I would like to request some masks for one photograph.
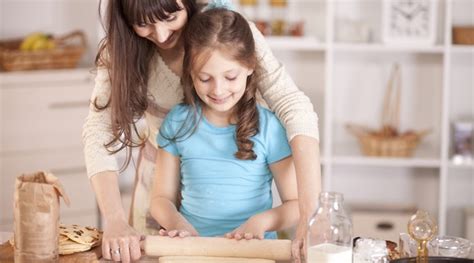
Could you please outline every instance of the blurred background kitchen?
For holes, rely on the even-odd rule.
[[[360,0],[234,0],[236,8],[257,24],[277,58],[282,62],[299,87],[311,100],[319,116],[323,179],[323,190],[342,192],[354,226],[354,235],[397,240],[400,232],[405,232],[409,217],[419,208],[430,212],[438,221],[440,235],[453,235],[474,241],[474,16],[474,0],[415,1],[415,6],[408,8],[398,1]],[[72,201],[71,207],[61,204],[61,222],[100,226],[100,217],[93,193],[86,175],[81,138],[82,126],[88,111],[89,99],[94,85],[93,64],[99,40],[104,36],[98,16],[98,0],[0,0],[0,181],[0,231],[12,231],[13,217],[12,208],[15,177],[23,173],[46,169],[59,177]],[[129,206],[134,175],[133,165],[120,176],[124,207]],[[48,34],[56,40],[54,44],[35,43],[34,31]],[[388,88],[391,84],[393,97],[387,100]],[[29,36],[31,44],[24,43]]]

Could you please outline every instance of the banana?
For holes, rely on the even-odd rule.
[[[31,50],[34,44],[38,39],[43,38],[44,33],[36,32],[36,33],[32,33],[25,37],[20,46],[20,50],[27,51]]]
[[[25,51],[35,51],[40,50],[51,49],[55,48],[55,44],[50,35],[45,34],[40,32],[36,32],[28,35],[22,42],[20,46],[20,50]]]
[[[48,39],[42,37],[37,39],[36,40],[33,44],[31,48],[32,51],[44,50],[47,49],[48,45]]]
[[[56,45],[53,39],[48,39],[47,45],[47,49],[50,50],[55,49],[56,47]]]

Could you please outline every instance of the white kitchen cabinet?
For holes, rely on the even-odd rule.
[[[451,29],[453,25],[474,25],[474,0],[438,0],[437,38],[434,46],[406,46],[386,45],[381,42],[382,1],[376,0],[293,0],[288,0],[288,13],[301,13],[305,20],[306,33],[304,37],[267,37],[270,47],[286,68],[296,83],[311,99],[319,116],[323,179],[323,189],[342,192],[348,204],[369,204],[387,206],[393,204],[420,208],[428,211],[439,220],[439,233],[466,237],[468,229],[464,225],[463,211],[465,207],[474,207],[474,164],[456,165],[451,161],[452,151],[451,142],[452,138],[451,123],[460,119],[474,120],[474,47],[454,45],[451,40]],[[379,127],[383,97],[391,68],[394,63],[399,63],[402,71],[402,82],[401,129],[430,129],[430,133],[423,139],[411,158],[382,158],[368,157],[361,154],[356,138],[344,128],[347,123],[360,124],[375,128]],[[371,29],[364,42],[343,40],[343,32],[347,33],[348,26],[355,25],[363,20],[363,27]],[[311,9],[313,16],[303,16]],[[367,224],[356,228],[371,227]]]
[[[353,233],[354,237],[369,237],[386,240],[393,240],[398,243],[399,234],[406,231],[406,226],[408,221],[413,213],[414,212],[407,213],[384,211],[369,212],[365,211],[355,211],[352,213]]]
[[[50,78],[45,77],[45,73],[37,72],[20,74],[16,73],[11,73],[2,78],[2,92],[4,100],[1,105],[6,111],[2,119],[3,132],[2,143],[2,152],[24,151],[31,151],[52,148],[81,147],[82,143],[76,139],[81,137],[82,123],[78,121],[84,119],[84,111],[88,109],[93,81],[93,75],[84,69],[84,72],[67,71],[62,74],[50,74]]]
[[[49,171],[58,177],[71,201],[70,208],[61,200],[60,217],[67,222],[78,223],[94,226],[98,225],[98,215],[95,197],[86,174],[81,136],[83,124],[88,113],[90,96],[94,85],[93,75],[89,69],[74,69],[70,70],[37,71],[4,73],[0,73],[0,110],[1,124],[0,151],[1,209],[0,219],[1,231],[11,231],[13,219],[13,197],[15,180],[18,175],[42,170]]]

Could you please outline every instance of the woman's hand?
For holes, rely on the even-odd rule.
[[[292,253],[293,261],[294,263],[298,263],[305,262],[304,260],[306,257],[306,246],[307,228],[307,224],[300,222],[297,227],[295,235],[295,237],[292,242]]]
[[[249,240],[252,239],[264,239],[264,235],[266,230],[267,232],[266,223],[263,217],[260,217],[257,215],[250,218],[243,224],[231,232],[226,234],[225,233],[225,237],[238,240],[245,239]]]
[[[92,176],[91,181],[105,224],[104,232],[102,242],[102,254],[105,259],[117,261],[128,262],[138,260],[141,256],[140,245],[141,235],[128,224],[126,218],[124,210],[122,206],[121,198],[117,179],[118,173],[113,171],[105,171]]]
[[[106,222],[102,242],[102,254],[104,258],[109,260],[126,262],[135,261],[141,257],[140,242],[143,238],[142,236],[125,221],[119,220],[120,221]]]

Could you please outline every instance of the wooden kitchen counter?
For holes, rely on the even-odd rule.
[[[95,262],[112,262],[102,258],[101,246],[99,246],[89,251],[82,252],[76,253],[69,255],[63,255],[59,257],[59,263],[72,263]],[[0,245],[0,263],[14,263],[14,254],[13,247],[7,242]],[[142,256],[139,262],[143,262],[147,263],[152,262],[158,262],[158,258],[152,257]]]
[[[59,263],[72,263],[95,262],[112,262],[102,258],[101,246],[99,246],[89,251],[82,252],[76,253],[69,255],[63,255],[59,257]],[[13,247],[7,242],[0,245],[0,263],[14,263],[14,254]],[[158,262],[158,258],[143,256],[142,257],[139,262],[146,262],[144,263],[153,262]]]
[[[89,251],[82,252],[69,255],[59,256],[59,263],[66,263],[95,262],[99,262],[102,255],[100,246],[99,246]],[[0,245],[0,263],[7,263],[14,262],[14,254],[13,247],[7,242]]]
[[[100,245],[92,250],[83,252],[76,253],[69,255],[59,256],[59,263],[72,263],[95,262],[113,262],[108,260],[102,259],[102,254]],[[0,245],[0,263],[14,263],[14,256],[13,247],[7,242]],[[144,263],[158,262],[158,258],[156,257],[142,256],[139,262]],[[278,263],[287,263],[284,261],[278,261]]]

